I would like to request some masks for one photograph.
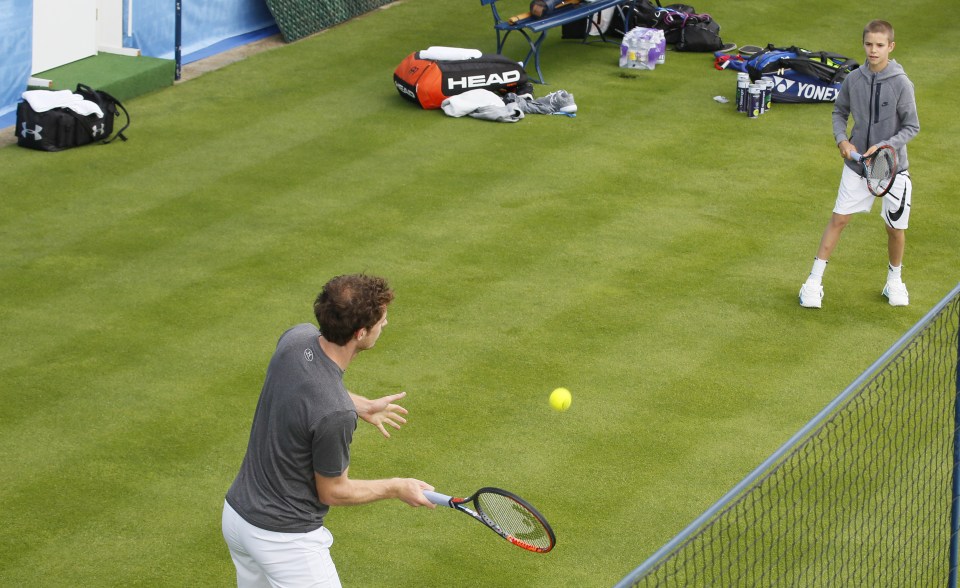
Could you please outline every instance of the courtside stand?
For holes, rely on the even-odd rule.
[[[497,8],[497,0],[481,0],[481,5],[490,6],[494,21],[494,27],[497,37],[497,53],[502,54],[503,48],[511,32],[518,31],[526,40],[530,48],[522,62],[525,69],[533,58],[538,83],[545,84],[540,64],[540,56],[541,48],[549,30],[573,22],[587,18],[598,21],[600,12],[608,8],[616,8],[623,18],[622,22],[629,22],[627,16],[633,13],[635,0],[598,0],[591,2],[583,2],[561,8],[546,16],[537,18],[528,15],[511,23],[511,17],[502,18]],[[610,42],[619,44],[619,40],[608,40],[598,25],[596,28],[601,42]],[[589,35],[585,35],[583,43],[589,43]]]

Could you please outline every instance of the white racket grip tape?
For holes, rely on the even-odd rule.
[[[855,161],[860,162],[863,160],[863,156],[862,156],[858,153],[855,151],[851,151],[849,154],[849,158]]]
[[[423,494],[428,500],[434,504],[441,506],[445,506],[450,507],[451,505],[452,497],[439,493],[431,491],[424,491]]]

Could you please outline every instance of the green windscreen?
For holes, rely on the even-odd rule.
[[[335,25],[389,3],[394,0],[266,0],[266,4],[273,15],[285,41],[291,42]]]

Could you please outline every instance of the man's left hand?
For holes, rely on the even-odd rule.
[[[402,424],[407,422],[403,415],[407,415],[409,411],[394,402],[406,397],[406,391],[395,394],[371,400],[355,394],[351,393],[359,417],[365,421],[377,427],[385,438],[390,438],[390,434],[386,428],[388,424],[395,429],[400,430]]]

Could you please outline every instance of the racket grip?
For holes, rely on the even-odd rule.
[[[428,500],[434,504],[441,506],[451,506],[452,497],[439,493],[431,491],[423,491],[424,495]]]
[[[858,153],[856,151],[852,151],[848,154],[850,159],[858,162],[862,161],[863,157]]]

